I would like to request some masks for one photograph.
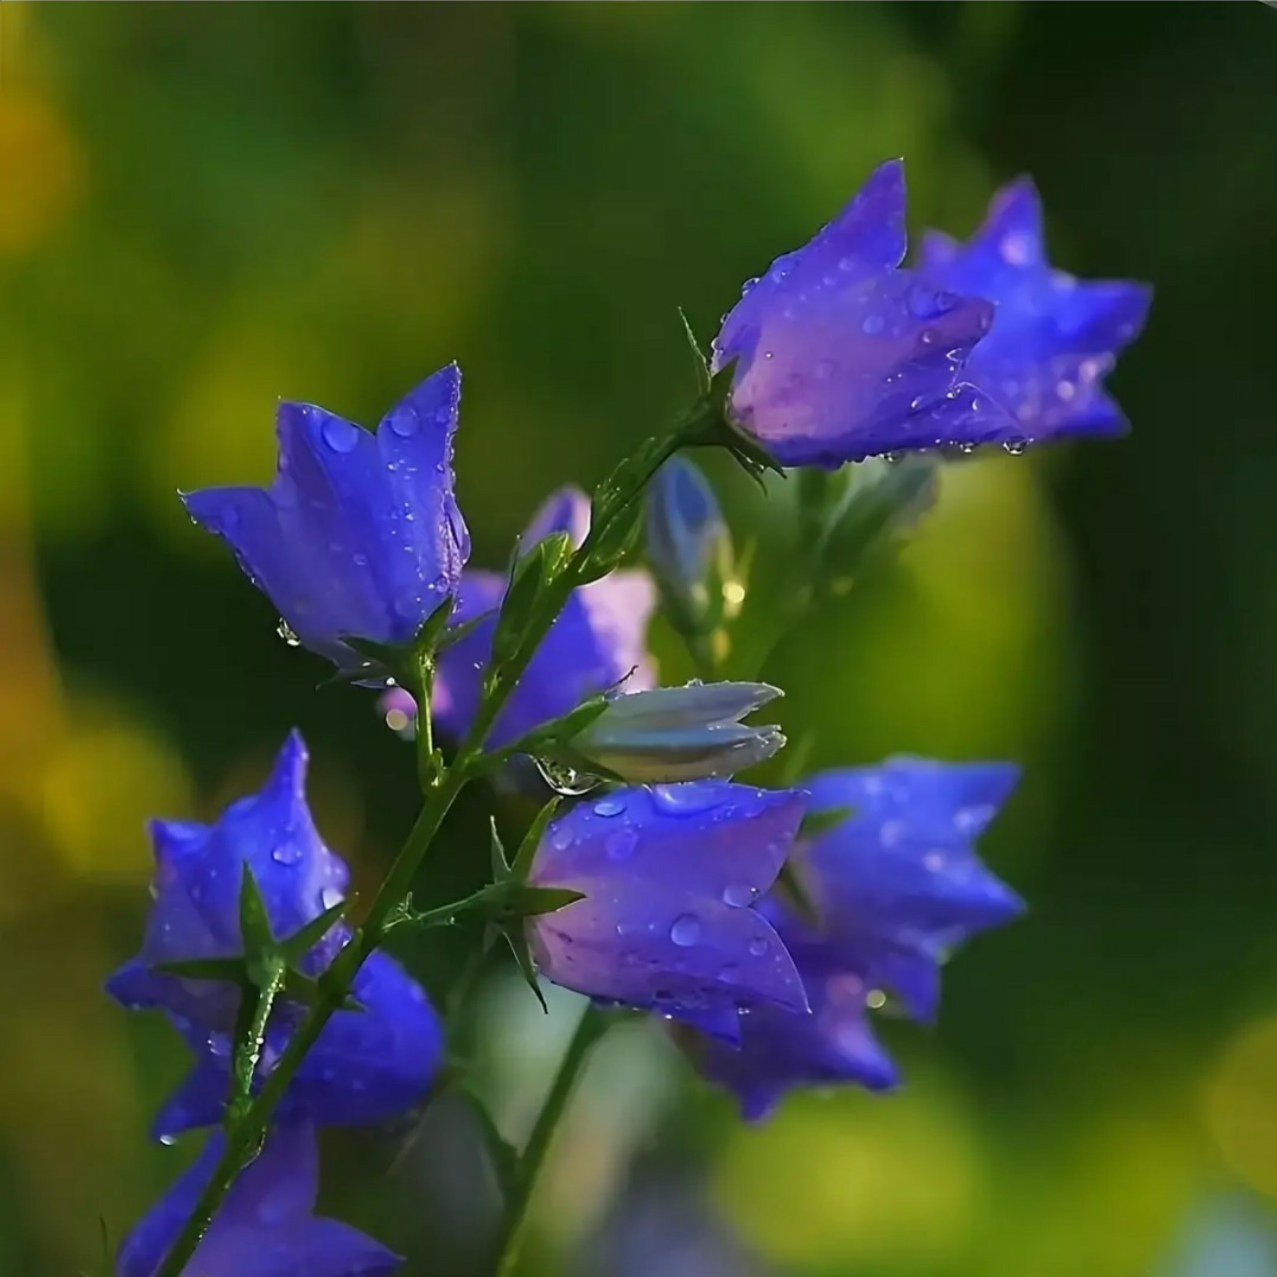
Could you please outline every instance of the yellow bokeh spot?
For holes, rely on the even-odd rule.
[[[826,1097],[807,1093],[793,1095],[774,1119],[764,1126],[738,1129],[726,1149],[718,1180],[718,1201],[750,1245],[780,1264],[862,1265],[889,1260],[894,1265],[926,1265],[937,1262],[961,1244],[977,1215],[984,1169],[969,1132],[961,1103],[954,1095],[928,1095],[912,1088],[908,1095],[887,1100],[851,1090]]]
[[[77,203],[84,187],[84,164],[80,149],[64,121],[47,101],[28,93],[7,88],[0,96],[0,187],[5,193],[0,202],[0,258],[17,258],[27,253],[61,225]]]
[[[1207,1095],[1207,1119],[1210,1132],[1227,1166],[1251,1187],[1273,1198],[1277,1198],[1277,1016],[1250,1025],[1231,1043],[1209,1085]]]
[[[170,745],[146,725],[105,707],[86,710],[80,707],[75,724],[59,741],[41,775],[42,816],[51,841],[67,866],[78,874],[107,877],[146,877],[152,866],[145,838],[146,821],[155,814],[186,814],[191,808],[190,783],[179,756]]]

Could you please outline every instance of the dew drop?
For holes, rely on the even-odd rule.
[[[1027,441],[1023,439],[1012,439],[1003,443],[1003,448],[1006,453],[1012,456],[1018,456],[1023,454],[1027,446]]]
[[[354,450],[358,442],[359,428],[337,417],[330,417],[325,420],[321,429],[322,438],[329,448],[338,453],[348,453]]]
[[[280,618],[276,627],[276,632],[279,638],[283,640],[288,647],[297,647],[301,645],[301,639],[285,619]]]
[[[702,928],[699,920],[694,914],[684,914],[676,918],[670,928],[670,939],[677,947],[689,947],[697,943],[700,937]]]
[[[652,788],[653,801],[659,810],[672,815],[686,815],[710,810],[722,804],[725,794],[722,788],[694,783],[658,785]]]
[[[325,910],[332,908],[341,902],[344,898],[343,892],[338,888],[334,886],[328,886],[323,888],[320,894],[320,901],[321,907]]]
[[[606,818],[613,817],[621,814],[625,809],[625,801],[609,796],[594,803],[593,810],[596,815]]]
[[[302,859],[302,848],[294,841],[290,840],[275,846],[271,852],[271,857],[274,862],[281,865],[289,866],[297,864]]]
[[[748,949],[749,953],[755,957],[761,957],[766,953],[769,947],[769,943],[766,937],[762,936],[757,936],[749,942]]]
[[[418,428],[418,418],[415,410],[408,406],[404,406],[393,413],[389,421],[389,428],[397,437],[408,438],[415,434]]]
[[[175,1145],[177,1141],[177,1136],[166,1132],[158,1136],[159,1143],[166,1147],[171,1147]]]
[[[945,857],[942,852],[936,851],[930,851],[923,856],[923,864],[924,868],[933,873],[939,872],[944,866]]]
[[[741,908],[749,906],[753,902],[756,893],[753,887],[747,884],[741,883],[737,884],[729,884],[723,891],[722,896],[723,902],[732,907]]]
[[[887,999],[886,995],[882,990],[874,989],[869,992],[866,996],[866,1005],[872,1009],[879,1009],[886,1005]]]
[[[879,315],[869,315],[863,321],[861,327],[863,332],[867,335],[872,336],[881,334],[885,327],[885,321],[883,317]]]

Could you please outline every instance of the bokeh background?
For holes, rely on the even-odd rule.
[[[319,824],[370,885],[413,814],[411,758],[359,691],[317,687],[323,666],[277,640],[269,606],[183,517],[174,489],[269,477],[277,398],[308,398],[368,423],[429,371],[456,357],[467,374],[458,466],[477,563],[496,564],[540,497],[566,479],[586,483],[687,401],[690,385],[676,306],[708,337],[742,281],[809,236],[887,155],[908,157],[913,221],[967,234],[997,183],[1029,170],[1045,194],[1054,259],[1079,273],[1152,280],[1154,318],[1113,383],[1136,428],[1122,443],[965,464],[948,475],[942,507],[908,550],[774,651],[765,674],[788,689],[784,718],[822,766],[900,751],[1023,760],[1028,778],[986,853],[1033,904],[1027,922],[976,942],[952,969],[939,1028],[887,1025],[910,1082],[896,1098],[796,1096],[769,1126],[745,1131],[652,1029],[623,1030],[598,1055],[540,1198],[527,1273],[983,1277],[1259,1277],[1277,1272],[1270,1211],[1277,1203],[1277,459],[1272,310],[1277,286],[1277,12],[1260,4],[34,6],[2,2],[0,35],[0,1273],[87,1273],[194,1152],[148,1144],[145,1127],[184,1059],[165,1027],[108,1005],[100,981],[135,945],[148,899],[147,815],[207,817],[256,783],[289,725],[311,741]],[[493,1196],[471,1118],[455,1096],[403,1128],[328,1141],[323,1202],[410,1255],[408,1275],[477,1273]],[[505,1128],[520,1131],[571,1011],[560,998],[550,1018],[496,971],[458,1045]],[[740,477],[717,467],[725,502],[761,547],[761,589],[785,588],[768,563],[778,503],[761,509]],[[460,883],[484,856],[480,794],[449,825],[449,877]],[[445,942],[415,955],[434,986],[445,985],[455,956]],[[667,633],[653,637],[671,680],[689,672]]]

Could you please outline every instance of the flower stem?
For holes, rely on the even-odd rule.
[[[374,899],[366,921],[320,980],[321,996],[310,1008],[256,1097],[239,1111],[228,1114],[225,1151],[182,1230],[154,1277],[180,1277],[240,1172],[255,1158],[265,1138],[270,1120],[301,1065],[332,1016],[343,1006],[361,966],[379,945],[410,890],[413,878],[453,803],[466,784],[483,770],[485,740],[542,641],[574,590],[586,578],[592,555],[609,526],[637,499],[658,468],[693,436],[685,423],[648,448],[643,464],[634,468],[595,513],[586,539],[548,590],[518,652],[498,670],[452,765],[435,772],[422,767],[426,801]],[[558,1078],[523,1156],[535,1175],[592,1037],[579,1048],[580,1059],[573,1061],[571,1048],[563,1063],[563,1094],[553,1106]],[[507,1233],[517,1232],[524,1204]]]
[[[506,1216],[500,1236],[495,1268],[496,1277],[509,1277],[514,1271],[530,1202],[553,1137],[591,1049],[607,1027],[606,1020],[596,1007],[589,1005],[585,1010],[560,1061],[519,1161],[517,1177],[508,1202]]]

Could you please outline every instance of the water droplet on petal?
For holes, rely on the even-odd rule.
[[[670,940],[678,947],[689,947],[697,943],[700,937],[702,928],[699,920],[694,914],[684,914],[676,918],[670,929]]]
[[[167,1132],[159,1135],[158,1139],[160,1144],[166,1147],[173,1147],[177,1142],[177,1137]]]
[[[593,810],[596,815],[606,818],[620,815],[625,809],[625,801],[612,797],[598,800],[593,806]]]
[[[653,800],[659,810],[671,815],[685,815],[710,810],[721,805],[725,797],[725,789],[715,786],[708,786],[696,783],[656,785],[652,789]]]
[[[320,894],[320,902],[322,909],[326,910],[332,908],[341,902],[344,898],[343,892],[338,888],[334,886],[328,886],[323,888]]]
[[[943,853],[938,851],[930,851],[923,856],[923,866],[930,872],[939,872],[944,866],[945,858]]]
[[[408,438],[416,433],[418,426],[418,419],[415,409],[405,405],[397,409],[389,419],[389,428],[394,434],[402,438]]]
[[[761,957],[766,953],[769,947],[769,943],[766,937],[760,935],[749,941],[748,950],[753,957]]]
[[[274,862],[282,865],[289,866],[296,864],[302,859],[302,848],[294,841],[290,840],[276,845],[271,852],[271,857]]]
[[[722,893],[723,902],[732,907],[741,908],[749,906],[754,900],[756,893],[754,888],[747,884],[742,883],[738,884],[729,884]]]
[[[358,442],[359,428],[339,418],[330,417],[325,420],[321,429],[322,438],[329,448],[338,453],[348,453],[354,450]]]
[[[880,315],[869,315],[863,321],[861,325],[862,330],[866,335],[873,336],[881,334],[885,327],[885,319]]]
[[[276,627],[276,634],[290,647],[297,647],[301,645],[301,639],[285,619],[280,618]]]

